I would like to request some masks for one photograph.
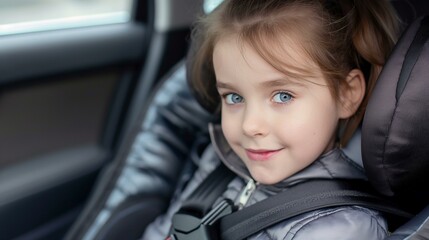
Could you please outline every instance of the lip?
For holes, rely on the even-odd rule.
[[[270,159],[275,155],[281,151],[282,149],[271,150],[263,149],[245,149],[246,154],[250,160],[257,161],[266,161]]]

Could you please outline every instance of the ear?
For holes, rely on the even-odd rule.
[[[352,69],[348,74],[345,80],[345,84],[340,87],[339,97],[340,101],[339,111],[340,109],[339,116],[342,119],[346,119],[354,115],[361,103],[365,95],[366,87],[365,79],[364,75],[361,70],[357,69]]]

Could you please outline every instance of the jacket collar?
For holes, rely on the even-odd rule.
[[[216,152],[218,156],[225,165],[233,172],[246,180],[250,180],[251,178],[250,173],[247,169],[244,164],[241,160],[235,153],[229,145],[226,140],[224,136],[220,125],[215,125],[211,123],[209,125],[209,130],[211,141]]]
[[[284,188],[309,179],[334,179],[338,178],[345,179],[362,179],[366,180],[366,176],[362,167],[358,165],[346,156],[341,149],[336,148],[319,157],[316,161],[306,168],[271,187],[278,188]],[[233,151],[227,142],[224,136],[220,125],[216,125],[209,123],[209,130],[212,143],[217,154],[223,163],[232,171],[246,180],[250,180],[252,177],[242,161]]]

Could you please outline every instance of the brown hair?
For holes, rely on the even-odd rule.
[[[279,71],[289,75],[311,75],[310,69],[283,60],[286,52],[284,48],[286,42],[298,47],[319,66],[328,82],[329,87],[334,98],[338,100],[338,92],[347,85],[343,83],[349,71],[355,68],[361,69],[365,73],[367,89],[364,99],[354,116],[345,121],[341,142],[345,144],[361,122],[369,96],[374,86],[383,65],[395,43],[398,30],[398,19],[387,0],[234,0],[226,0],[215,11],[198,21],[193,32],[194,45],[189,56],[189,82],[201,103],[210,110],[220,109],[220,98],[216,88],[216,79],[213,67],[212,57],[215,45],[221,38],[233,35],[256,50],[265,61]]]

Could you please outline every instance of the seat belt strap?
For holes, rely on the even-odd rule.
[[[224,216],[236,211],[231,200],[223,200],[212,209],[213,205],[226,189],[228,185],[236,175],[228,169],[224,164],[220,163],[218,167],[208,175],[183,204],[179,211],[173,216],[171,233],[167,239],[176,240],[212,240],[219,239],[219,219]]]
[[[232,206],[232,202],[223,201],[212,210],[213,204],[221,195],[235,176],[225,165],[220,164],[214,171],[210,173],[190,196],[173,218],[173,225],[171,239],[203,240],[210,239],[240,240],[250,236],[266,228],[289,218],[308,212],[323,208],[332,207],[356,205],[380,211],[398,217],[398,225],[414,215],[400,209],[396,204],[375,192],[368,182],[360,180],[311,180],[290,187],[276,195],[235,212]],[[219,230],[216,224],[220,225],[220,234],[215,232]]]
[[[373,190],[368,182],[357,180],[312,180],[295,185],[276,195],[254,204],[239,211],[234,212],[222,218],[220,224],[221,233],[222,239],[229,240],[233,240],[244,239],[272,225],[297,215],[307,212],[322,208],[351,205],[356,205],[365,207],[397,216],[405,221],[414,215],[402,210],[393,203],[382,197]]]
[[[227,168],[224,164],[220,163],[203,181],[195,190],[184,203],[182,206],[182,209],[201,212],[200,214],[204,215],[211,210],[215,201],[220,197],[227,187],[227,186],[232,180],[236,175]]]

